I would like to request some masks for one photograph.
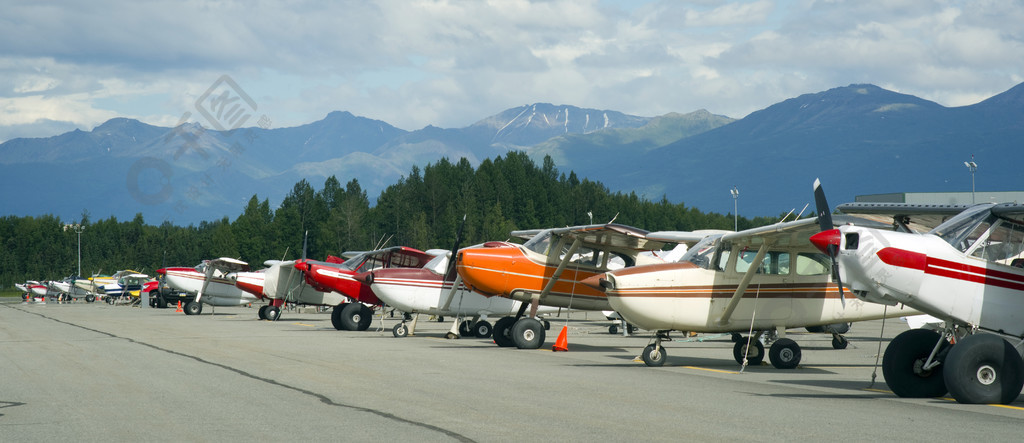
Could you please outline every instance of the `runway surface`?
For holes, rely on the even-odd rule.
[[[102,304],[25,304],[13,299],[0,304],[0,433],[5,441],[268,441],[334,440],[355,441],[509,441],[527,439],[551,441],[710,441],[788,440],[1017,441],[1024,425],[1024,399],[1008,406],[960,405],[949,399],[900,399],[887,390],[879,367],[875,384],[871,384],[883,322],[854,323],[847,350],[832,350],[830,335],[792,331],[789,335],[803,347],[803,363],[795,370],[778,370],[767,364],[742,369],[732,358],[732,342],[726,336],[706,335],[667,344],[669,356],[665,367],[651,369],[634,360],[651,336],[643,330],[629,337],[607,334],[608,323],[599,313],[573,314],[570,320],[554,319],[542,350],[500,349],[488,339],[443,339],[452,322],[437,323],[420,316],[415,337],[394,338],[390,329],[399,319],[375,317],[370,332],[335,331],[327,313],[285,311],[278,322],[258,321],[256,307],[220,308],[192,317],[166,309],[137,308]],[[568,325],[569,352],[550,352],[561,326]],[[907,324],[889,319],[884,326],[882,349]]]

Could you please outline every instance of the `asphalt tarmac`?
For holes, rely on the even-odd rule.
[[[399,319],[377,316],[369,332],[335,331],[327,313],[285,311],[278,322],[258,321],[256,307],[205,309],[201,316],[186,316],[173,310],[92,304],[22,303],[19,299],[0,302],[0,436],[5,441],[482,441],[782,441],[836,440],[853,441],[1018,441],[1024,425],[1024,399],[1007,406],[958,404],[950,399],[900,399],[887,390],[880,368],[872,385],[883,322],[856,323],[848,335],[850,347],[833,351],[829,335],[793,331],[788,335],[803,346],[803,361],[796,370],[778,370],[767,364],[742,369],[732,358],[732,343],[727,336],[703,335],[667,344],[669,356],[665,367],[649,368],[634,360],[651,336],[642,330],[629,337],[608,334],[608,322],[597,312],[553,320],[544,348],[537,350],[500,349],[488,339],[443,339],[452,322],[437,323],[420,316],[415,337],[394,338],[390,329]],[[896,319],[885,322],[881,349],[907,325]],[[568,352],[550,351],[561,327],[568,326]]]

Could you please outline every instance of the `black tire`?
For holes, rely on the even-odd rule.
[[[836,350],[842,350],[847,348],[849,343],[845,337],[841,335],[834,335],[832,341],[832,347]]]
[[[515,342],[512,338],[511,333],[512,328],[516,321],[515,317],[504,317],[495,322],[492,332],[492,338],[495,344],[501,347],[508,347],[515,346]]]
[[[628,335],[632,335],[634,333],[635,329],[635,327],[631,324],[627,323],[626,326],[626,331]]]
[[[1021,370],[1024,365],[1020,356],[1011,344],[997,335],[981,333],[965,337],[951,348],[944,363],[943,379],[950,395],[960,403],[969,404],[1009,404],[1019,396],[1024,380]]]
[[[512,338],[516,346],[520,349],[537,349],[542,346],[545,337],[543,324],[535,318],[524,317],[515,322],[512,328]]]
[[[189,301],[184,307],[184,313],[187,315],[197,315],[201,314],[202,310],[202,303],[194,301]]]
[[[744,337],[740,334],[735,332],[731,332],[730,335],[731,341],[735,342],[739,342],[744,340]]]
[[[489,322],[481,320],[476,323],[473,328],[473,332],[477,338],[488,338],[491,336],[493,328]]]
[[[404,322],[402,322],[395,325],[393,329],[393,334],[395,337],[402,338],[408,336],[409,331],[408,328]]]
[[[940,337],[935,331],[923,329],[911,329],[896,336],[887,347],[883,356],[882,369],[886,383],[890,390],[899,397],[912,398],[927,398],[944,396],[947,391],[943,375],[944,363],[926,372],[921,369]],[[943,347],[948,345],[943,343]]]
[[[277,321],[280,317],[281,313],[281,309],[279,307],[271,305],[267,305],[264,313],[265,319],[269,321]]]
[[[459,332],[460,336],[467,337],[473,335],[473,330],[472,325],[468,319],[459,324]]]
[[[654,344],[650,344],[644,348],[641,357],[645,364],[650,367],[658,367],[663,366],[667,357],[667,353],[663,347],[659,347]]]
[[[258,317],[261,321],[266,319],[266,317],[265,313],[268,306],[264,305],[265,306],[261,306],[258,310]]]
[[[780,369],[794,369],[799,365],[802,355],[800,346],[793,340],[786,338],[781,338],[774,342],[769,349],[769,360],[774,367]]]
[[[357,322],[357,331],[366,331],[372,323],[373,315],[373,310],[365,305],[358,304],[360,308],[359,313],[359,317]]]
[[[164,309],[168,307],[168,304],[166,300],[163,296],[158,293],[157,298],[157,307],[161,309]]]
[[[551,325],[549,321],[548,320],[544,320],[543,322],[544,330],[550,330]]]
[[[612,324],[614,325],[610,325],[608,329],[609,334],[615,335],[618,331],[618,329],[617,325]]]
[[[354,303],[346,303],[342,309],[341,308],[340,319],[341,329],[351,331],[357,331],[363,318],[362,310],[363,306],[362,304],[353,302]]]
[[[734,344],[733,352],[735,361],[742,365],[744,358],[744,353],[746,353],[747,364],[755,366],[760,365],[764,358],[765,354],[763,344],[758,340],[750,340],[750,345],[748,350],[747,338],[743,338]]]
[[[345,330],[343,323],[342,325],[341,316],[343,311],[345,307],[349,305],[349,303],[344,303],[334,307],[331,314],[331,322],[333,327],[337,330]]]

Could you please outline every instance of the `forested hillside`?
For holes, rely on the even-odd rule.
[[[366,193],[354,179],[344,184],[331,175],[318,190],[305,180],[298,181],[277,209],[254,194],[237,220],[225,218],[184,227],[164,223],[158,226],[147,224],[140,213],[130,222],[114,218],[92,221],[85,210],[81,220],[62,220],[56,216],[0,218],[0,286],[5,288],[28,279],[38,280],[59,279],[77,272],[77,233],[63,228],[66,223],[81,223],[82,272],[85,276],[130,268],[150,274],[162,266],[192,266],[204,259],[226,256],[243,259],[258,268],[267,259],[300,258],[304,232],[308,232],[308,257],[317,259],[351,250],[365,250],[384,245],[403,245],[423,249],[452,247],[462,216],[466,215],[463,246],[490,240],[508,240],[510,230],[586,224],[595,223],[614,221],[650,230],[732,229],[733,215],[707,213],[663,200],[655,202],[642,199],[635,194],[612,193],[600,183],[559,172],[548,156],[539,167],[522,152],[511,152],[504,156],[485,160],[475,170],[465,158],[454,164],[444,158],[421,169],[415,166],[403,179],[383,190],[372,208]],[[739,219],[740,229],[774,222],[767,218]]]

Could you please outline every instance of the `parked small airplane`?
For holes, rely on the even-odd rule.
[[[373,313],[371,306],[381,306],[383,303],[368,286],[354,278],[355,274],[381,268],[400,267],[423,267],[433,256],[417,249],[405,247],[390,247],[378,250],[344,254],[351,257],[342,263],[334,263],[305,259],[296,261],[293,266],[304,273],[306,283],[320,291],[328,292],[335,291],[357,301],[353,303],[342,303],[335,306],[331,314],[332,325],[339,330],[365,330],[369,327]]]
[[[887,385],[897,395],[903,397],[939,397],[947,392],[960,403],[1010,403],[1017,399],[1024,384],[1024,365],[1019,352],[1024,340],[1024,235],[1024,205],[985,203],[966,208],[945,208],[947,214],[937,213],[940,208],[933,207],[855,204],[839,206],[844,213],[889,213],[896,226],[906,226],[909,221],[948,216],[948,212],[959,212],[927,233],[899,232],[856,226],[844,226],[815,235],[810,241],[836,260],[842,282],[857,298],[887,305],[904,304],[944,321],[942,333],[926,329],[914,329],[901,333],[890,342],[884,354],[882,368]]]
[[[511,316],[520,309],[521,302],[501,297],[486,297],[470,290],[461,282],[461,278],[454,272],[448,272],[450,252],[439,250],[439,254],[420,268],[386,268],[355,274],[355,279],[369,285],[378,298],[391,307],[408,314],[426,314],[439,316],[472,317],[459,325],[459,335],[483,338],[491,337],[493,327],[487,320],[490,315]],[[404,337],[414,333],[415,321],[410,325],[403,321],[393,327],[393,336]],[[538,314],[557,313],[560,309],[542,306],[538,310]]]
[[[269,304],[261,307],[258,314],[259,318],[274,321],[279,320],[283,306],[287,303],[309,305],[332,306],[337,306],[346,302],[348,297],[333,291],[322,291],[304,282],[304,273],[295,266],[297,261],[293,260],[285,261],[269,260],[265,262],[267,268],[253,272],[237,272],[230,275],[236,286],[258,297],[267,299]]]
[[[195,299],[185,304],[184,311],[186,315],[197,315],[201,313],[203,303],[213,306],[237,306],[244,305],[257,301],[257,297],[235,286],[234,281],[229,278],[229,273],[248,271],[249,265],[242,261],[230,258],[223,257],[218,259],[206,260],[193,268],[181,267],[160,268],[156,273],[164,275],[164,283],[173,288],[195,295]]]
[[[624,225],[610,223],[561,228],[511,232],[514,237],[530,238],[523,244],[495,241],[459,250],[457,256],[457,271],[468,288],[487,296],[501,296],[524,302],[515,316],[503,317],[495,323],[492,335],[499,346],[515,345],[521,349],[537,349],[545,340],[545,328],[536,316],[540,305],[581,310],[612,310],[604,293],[580,283],[585,279],[612,269],[645,264],[664,263],[662,259],[641,252],[662,249],[667,243],[646,238],[647,231]]]
[[[643,350],[641,357],[648,366],[663,366],[668,355],[661,343],[671,340],[670,331],[734,333],[733,355],[738,364],[759,364],[766,356],[760,337],[765,336],[771,344],[767,355],[772,365],[781,369],[796,368],[802,357],[801,347],[793,340],[785,337],[786,328],[811,327],[918,314],[913,310],[887,309],[883,306],[858,300],[845,301],[839,287],[831,278],[831,260],[809,241],[810,236],[821,231],[819,223],[833,224],[831,219],[808,218],[741,231],[707,236],[687,252],[678,263],[659,264],[612,271],[585,281],[588,286],[604,290],[612,307],[629,322],[642,328],[657,331],[654,340]],[[673,241],[677,234],[654,232],[647,236],[651,240]],[[846,339],[833,330],[833,348],[846,348]],[[734,334],[751,332],[750,338],[738,337]]]

